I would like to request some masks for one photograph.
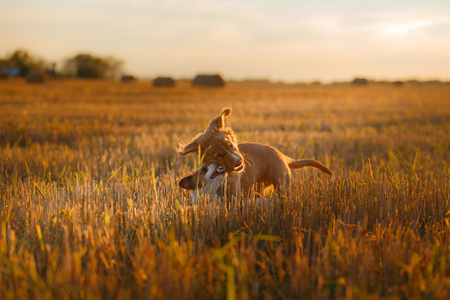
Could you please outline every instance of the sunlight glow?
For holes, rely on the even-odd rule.
[[[422,20],[420,21],[416,21],[404,23],[390,24],[385,26],[381,31],[381,35],[385,37],[394,37],[414,35],[415,36],[419,36],[423,34],[423,29],[430,26],[433,22],[426,20]]]

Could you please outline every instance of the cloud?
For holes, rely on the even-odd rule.
[[[388,11],[381,13],[367,14],[368,21],[369,20],[365,27],[372,36],[380,38],[413,38],[429,36],[432,29],[445,27],[450,25],[450,14],[423,9],[421,10],[412,10],[392,11]]]
[[[380,31],[380,35],[384,37],[396,37],[415,36],[419,36],[424,34],[424,29],[425,29],[433,24],[430,20],[417,20],[419,21],[414,21],[403,23],[398,23],[388,24],[384,25]]]

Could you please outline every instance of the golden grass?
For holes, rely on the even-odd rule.
[[[120,83],[109,81],[57,80],[34,86],[17,80],[0,82],[0,294],[3,299],[56,298],[82,299],[203,298],[253,299],[258,298],[296,299],[301,298],[420,298],[443,299],[450,297],[450,88],[442,85],[392,86],[387,85],[351,86],[299,86],[276,84],[231,83],[223,90],[192,89],[186,81],[173,89],[156,89],[148,82]],[[194,207],[190,205],[186,193],[178,188],[178,180],[193,170],[197,164],[195,156],[179,157],[174,150],[180,141],[187,141],[205,128],[211,118],[228,105],[234,109],[226,121],[235,131],[240,141],[253,141],[271,144],[293,158],[316,158],[330,167],[337,177],[331,179],[313,170],[300,170],[295,177],[294,191],[283,200],[269,194],[260,205],[254,197],[225,204],[224,209],[217,210],[204,203]]]

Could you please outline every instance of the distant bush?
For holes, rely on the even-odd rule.
[[[90,54],[79,54],[67,60],[64,65],[64,73],[67,75],[79,78],[115,78],[120,73],[123,63],[123,62],[112,57],[97,57]]]
[[[30,71],[34,69],[43,70],[45,65],[45,61],[34,57],[27,51],[22,49],[18,49],[3,59],[0,59],[0,71],[9,75],[14,76],[20,76],[25,77]],[[11,72],[13,74],[7,74]]]

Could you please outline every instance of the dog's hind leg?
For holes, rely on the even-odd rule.
[[[273,183],[275,190],[280,197],[285,198],[290,191],[291,187],[291,176],[289,168],[288,171],[282,176],[273,181]]]

